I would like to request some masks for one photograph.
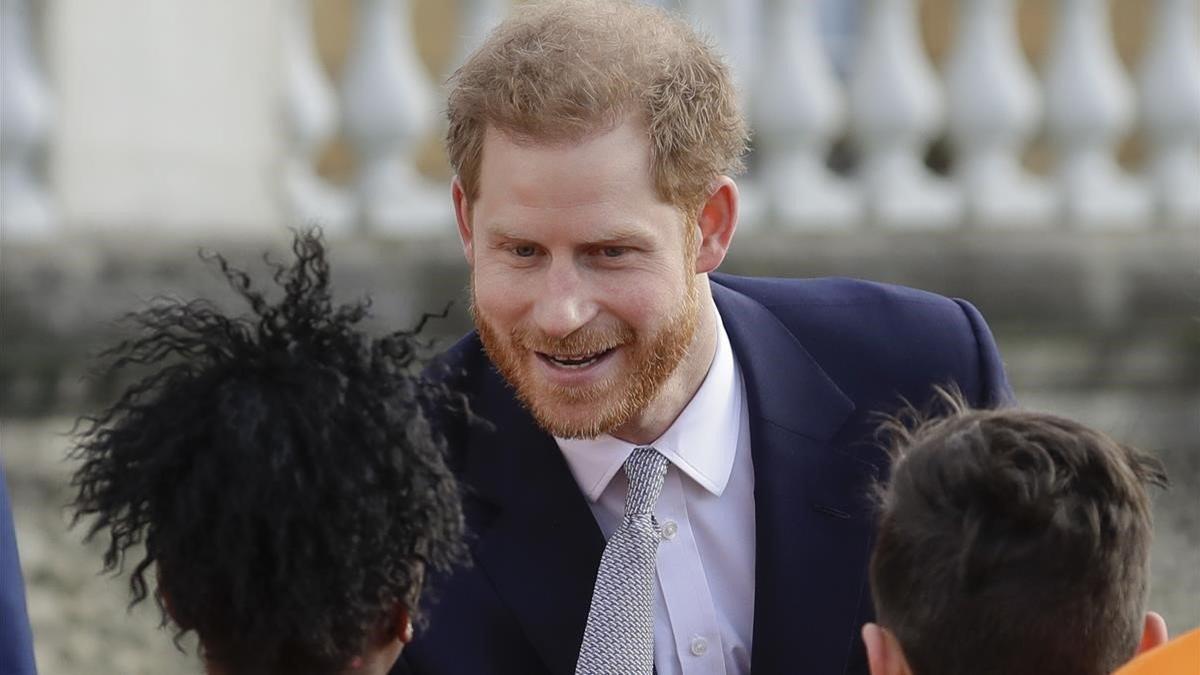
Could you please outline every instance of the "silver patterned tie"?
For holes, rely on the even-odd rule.
[[[652,447],[638,447],[623,464],[629,483],[623,519],[607,543],[601,559],[575,675],[649,675],[653,669],[653,603],[656,553],[660,538],[653,509],[663,486],[669,461]]]

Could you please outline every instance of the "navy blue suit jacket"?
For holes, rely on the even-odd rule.
[[[26,612],[24,590],[18,556],[11,509],[9,502],[3,467],[0,462],[0,673],[7,675],[31,675],[35,672],[31,633]]]
[[[788,280],[711,275],[712,291],[746,383],[755,484],[756,566],[752,669],[755,675],[803,673],[826,675],[867,672],[859,630],[872,616],[866,570],[874,527],[867,493],[874,478],[887,469],[884,454],[873,441],[878,411],[895,411],[902,398],[919,405],[930,398],[933,385],[955,383],[974,405],[993,405],[1011,396],[993,337],[972,305],[915,290],[847,279]],[[429,625],[407,649],[393,672],[429,675],[572,674],[605,541],[554,440],[540,429],[490,363],[473,333],[459,342],[446,356],[453,383],[470,397],[476,413],[495,427],[452,425],[446,431],[459,476],[466,486],[465,509],[472,536],[473,567],[431,581],[437,598],[428,612]]]

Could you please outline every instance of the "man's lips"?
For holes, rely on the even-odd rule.
[[[557,354],[535,351],[539,358],[553,367],[571,370],[581,370],[599,362],[611,354],[616,347],[599,351],[582,354]]]

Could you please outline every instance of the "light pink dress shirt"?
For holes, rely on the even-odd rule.
[[[663,532],[657,559],[655,614],[655,664],[658,675],[741,675],[750,673],[754,596],[755,530],[752,465],[745,386],[722,321],[718,315],[718,339],[713,361],[699,390],[667,431],[651,445],[671,461],[664,486],[654,511]],[[605,537],[610,537],[623,516],[627,482],[621,466],[636,446],[607,435],[592,440],[556,439]]]

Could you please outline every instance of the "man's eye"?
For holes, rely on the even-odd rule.
[[[535,248],[531,245],[517,245],[512,248],[513,255],[524,258],[532,257],[536,252]]]
[[[622,247],[606,247],[601,250],[604,257],[611,258],[620,257],[626,253],[626,249]]]

